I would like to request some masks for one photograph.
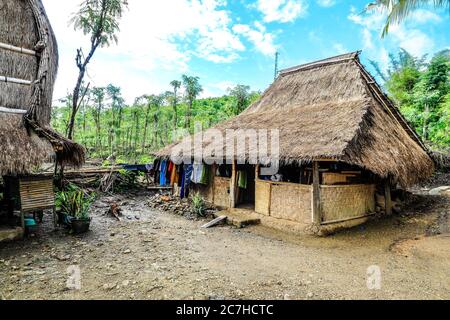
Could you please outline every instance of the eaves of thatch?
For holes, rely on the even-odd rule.
[[[434,164],[425,146],[394,105],[387,97],[359,61],[359,51],[283,70],[277,79],[263,94],[261,98],[240,115],[214,127],[225,134],[225,129],[278,129],[280,133],[280,159],[283,164],[302,163],[318,160],[336,160],[359,166],[371,171],[382,178],[390,177],[403,186],[409,186],[431,176],[434,170]],[[181,144],[187,144],[186,140],[171,145],[156,153],[157,157],[165,158],[171,157]],[[214,140],[205,139],[203,147],[210,150],[217,150],[218,146],[214,146]],[[236,154],[237,159],[247,159],[252,152],[247,146],[244,154]]]
[[[83,147],[65,138],[50,128],[50,122],[53,91],[58,65],[58,52],[56,40],[42,4],[40,0],[2,0],[0,4],[0,130],[0,175],[11,174],[23,174],[28,173],[45,161],[56,158],[60,164],[79,166],[84,162],[85,152]],[[13,79],[20,79],[20,83]]]

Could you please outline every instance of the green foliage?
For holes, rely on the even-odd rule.
[[[186,94],[183,100],[178,90],[182,85],[181,81],[175,80],[170,85],[173,90],[157,95],[144,95],[136,98],[133,104],[127,106],[123,100],[120,88],[110,85],[106,87],[93,87],[88,91],[75,120],[74,139],[87,147],[89,158],[114,159],[103,162],[105,166],[121,163],[138,163],[142,164],[152,162],[151,153],[173,142],[180,137],[176,133],[178,129],[185,129],[185,123],[183,119],[189,112],[191,121],[188,131],[193,132],[195,122],[201,123],[205,129],[240,113],[259,97],[259,92],[250,92],[248,86],[239,86],[229,90],[230,94],[220,97],[200,99],[193,99],[191,109]],[[55,129],[63,133],[67,132],[68,121],[70,114],[70,95],[60,103],[60,106],[52,109],[52,124]]]
[[[237,115],[239,114],[245,110],[249,104],[250,96],[250,86],[238,85],[234,88],[228,89],[230,96],[232,96],[234,100],[233,106],[232,109],[232,113],[233,115]]]
[[[89,219],[89,210],[92,204],[95,200],[95,194],[89,194],[84,191],[73,185],[69,185],[65,191],[60,191],[56,193],[56,206],[61,209],[62,213],[66,214],[71,217],[78,219]]]
[[[198,95],[203,91],[203,89],[199,81],[199,77],[183,75],[182,78],[182,83],[184,87],[185,91],[185,98],[187,102],[188,107],[185,113],[185,128],[190,130],[191,126],[191,120],[192,110],[193,104]]]
[[[198,193],[197,193],[193,195],[192,200],[192,205],[194,212],[197,216],[203,217],[205,216],[206,206],[205,202],[201,195]]]
[[[91,35],[91,42],[101,46],[109,46],[111,42],[117,42],[117,34],[119,30],[119,19],[121,18],[123,10],[128,4],[126,0],[84,0],[81,4],[79,10],[72,19],[72,22],[76,30],[81,30],[86,35]]]
[[[138,180],[137,180],[139,176],[143,175],[143,173],[139,172],[124,170],[119,170],[118,174],[121,175],[118,177],[120,178],[116,180],[114,187],[114,191],[117,192],[122,192],[131,190],[137,188],[138,186],[137,184]]]
[[[423,6],[433,6],[436,8],[443,8],[450,12],[450,0],[376,0],[368,4],[366,10],[372,10],[375,8],[380,8],[383,10],[387,11],[388,15],[385,25],[383,29],[382,37],[384,37],[388,34],[389,30],[391,24],[396,24],[400,23],[406,19],[412,12]]]
[[[423,139],[439,148],[448,148],[450,145],[450,120],[449,116],[450,110],[450,50],[445,50],[436,54],[429,63],[425,63],[425,58],[415,58],[403,49],[398,56],[391,55],[391,66],[386,77],[387,78],[386,87],[391,98],[398,104],[401,111],[405,117]]]

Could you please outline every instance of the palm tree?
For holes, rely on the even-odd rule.
[[[169,84],[173,87],[172,105],[174,113],[174,122],[173,126],[174,132],[175,132],[177,128],[178,118],[177,114],[178,96],[178,91],[181,87],[182,83],[180,82],[182,81],[174,80]]]
[[[388,34],[390,25],[400,23],[407,17],[415,10],[422,6],[427,6],[431,5],[437,8],[442,8],[446,9],[450,12],[450,0],[375,0],[377,1],[368,4],[365,11],[372,10],[376,8],[380,8],[388,12],[388,17],[385,26],[383,30],[382,37],[384,37]]]
[[[185,90],[186,99],[188,103],[188,109],[186,113],[185,120],[185,128],[189,130],[190,128],[190,124],[192,109],[193,104],[198,95],[203,91],[203,89],[199,82],[199,78],[200,77],[183,75],[182,80]]]

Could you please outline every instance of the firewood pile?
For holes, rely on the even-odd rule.
[[[124,173],[121,167],[116,167],[102,168],[95,167],[91,168],[87,168],[80,170],[75,170],[64,172],[64,183],[71,183],[83,188],[94,188],[101,192],[106,193],[117,191],[121,189],[127,189],[137,187],[139,183],[135,178],[134,173],[128,172]]]

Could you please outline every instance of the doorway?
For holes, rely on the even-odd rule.
[[[255,166],[249,165],[237,165],[237,174],[236,178],[237,182],[236,184],[237,188],[236,200],[236,207],[254,210],[255,206],[255,194],[256,190],[255,175]]]

